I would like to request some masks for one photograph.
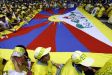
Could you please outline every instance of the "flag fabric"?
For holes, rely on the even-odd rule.
[[[20,44],[26,46],[26,48],[33,50],[34,50],[38,47],[52,47],[52,52],[72,52],[76,50],[80,50],[84,52],[94,52],[107,53],[111,53],[112,51],[112,42],[108,37],[104,35],[100,29],[95,26],[87,16],[84,16],[84,13],[78,9],[72,8],[68,9],[48,9],[44,10],[37,14],[32,19],[29,23],[25,25],[16,32],[15,33],[7,34],[8,38],[2,39],[0,39],[0,47],[2,48],[6,48],[11,49],[15,47],[16,45]]]

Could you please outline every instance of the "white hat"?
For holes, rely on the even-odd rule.
[[[22,53],[16,52],[13,52],[12,56],[21,57],[25,54]]]
[[[39,59],[43,56],[47,54],[51,51],[51,47],[46,48],[42,47],[38,47],[38,49],[37,47],[34,53],[34,57],[37,59]]]
[[[88,57],[83,53],[80,51],[75,51],[72,55],[72,59],[75,64],[80,64],[84,66],[91,66],[94,62],[94,60],[93,59]]]
[[[15,47],[13,52],[12,55],[13,56],[15,56],[20,57],[24,55],[25,51],[25,49],[21,47]]]
[[[17,11],[20,11],[20,9],[17,9]]]
[[[23,6],[22,9],[26,9],[28,7]]]
[[[109,6],[112,6],[112,3],[110,3]]]

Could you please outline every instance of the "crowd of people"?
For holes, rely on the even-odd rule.
[[[112,73],[112,59],[109,60],[102,68],[96,67],[92,67],[92,64],[95,62],[94,59],[87,57],[84,53],[80,51],[76,51],[72,54],[70,59],[64,64],[60,64],[53,62],[50,58],[50,53],[51,47],[47,48],[41,47],[37,47],[34,53],[35,62],[32,61],[29,56],[26,48],[22,45],[17,45],[14,49],[11,55],[10,60],[7,60],[1,57],[0,58],[0,75],[111,75]],[[25,3],[20,2],[15,3],[15,2],[4,3],[0,4],[0,33],[0,37],[5,38],[3,37],[8,38],[6,35],[6,33],[1,33],[2,32],[5,30],[12,31],[10,32],[15,32],[14,26],[19,26],[20,22],[24,22],[26,25],[28,22],[38,11],[37,9],[44,10],[50,8],[55,8],[57,9],[62,8],[66,9],[67,8],[73,8],[77,6],[81,6],[89,13],[94,16],[98,18],[106,17],[108,19],[108,23],[112,24],[112,4],[102,4],[98,3],[94,5],[91,3],[83,3],[77,2],[74,0],[39,0],[37,2]],[[10,68],[8,63],[10,63]],[[8,68],[7,66],[8,64]]]
[[[25,23],[27,24],[30,19],[38,12],[38,9],[42,10],[52,8],[73,8],[74,6],[74,2],[69,1],[69,2],[66,0],[59,0],[61,1],[53,0],[49,1],[49,0],[48,1],[44,0],[42,0],[34,2],[23,2],[18,0],[16,1],[12,1],[0,3],[0,37],[1,39],[6,38],[8,38],[7,34],[6,36],[7,33],[3,31],[5,30],[12,31],[10,32],[14,32],[17,30],[13,27],[16,26],[18,26],[22,23],[20,22],[24,22],[25,25]]]
[[[17,30],[13,27],[15,26],[19,26],[20,24],[20,22],[24,22],[23,26],[26,22],[26,25],[30,19],[37,13],[38,9],[42,9],[42,10],[54,8],[57,9],[62,8],[66,9],[67,8],[73,8],[78,6],[82,6],[85,10],[94,16],[100,18],[104,16],[108,19],[108,23],[112,24],[112,4],[107,3],[103,2],[106,4],[101,4],[101,0],[100,3],[94,4],[94,1],[90,0],[88,2],[85,0],[59,0],[61,1],[55,0],[36,0],[32,1],[32,0],[31,1],[23,0],[24,1],[20,0],[15,0],[17,1],[13,0],[12,1],[8,0],[2,0],[5,1],[1,3],[0,6],[0,37],[1,39],[6,38],[8,38],[7,33],[3,31],[5,30],[9,30],[8,31],[14,32]]]
[[[15,32],[17,30],[13,27],[18,26],[22,23],[20,22],[25,22],[22,24],[27,24],[29,20],[31,20],[32,17],[38,12],[40,8],[37,6],[39,5],[34,3],[30,4],[32,3],[28,4],[24,3],[20,4],[16,4],[13,2],[11,3],[4,4],[6,3],[0,4],[0,38],[6,38],[4,37],[8,38],[6,35],[5,31],[4,33],[3,31],[7,30],[13,32]]]
[[[51,47],[46,48],[42,47],[37,47],[35,50],[34,54],[35,62],[32,61],[29,56],[26,48],[22,45],[17,45],[13,50],[13,51],[11,55],[10,60],[7,60],[1,57],[0,58],[0,75],[111,75],[112,73],[112,59],[108,60],[102,68],[100,67],[92,67],[92,64],[96,61],[92,58],[87,56],[87,55],[80,51],[79,50],[72,53],[71,58],[67,60],[65,64],[61,63],[63,64],[60,64],[56,63],[50,59],[50,53]]]
[[[112,24],[112,3],[105,4],[99,3],[92,5],[94,4],[89,3],[87,4],[82,4],[82,7],[89,13],[94,16],[98,18],[98,19],[103,18],[107,19],[107,22],[111,24]]]

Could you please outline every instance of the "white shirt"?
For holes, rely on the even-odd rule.
[[[19,72],[14,71],[16,70],[10,70],[8,73],[8,75],[27,75],[27,73],[25,71]]]
[[[9,28],[9,25],[7,21],[3,22],[4,21],[0,21],[0,24],[2,24],[4,28]]]

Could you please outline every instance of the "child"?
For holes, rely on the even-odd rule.
[[[8,68],[8,70],[6,70],[8,74],[9,75],[30,75],[28,74],[32,72],[30,71],[31,67],[31,61],[28,56],[28,54],[25,47],[22,45],[17,45],[14,49],[14,50],[11,56],[11,60],[12,62],[10,64],[11,68]]]
[[[32,67],[32,71],[34,75],[56,75],[56,70],[57,70],[55,66],[53,66],[53,64],[50,60],[50,55],[49,55],[51,48],[52,47],[46,48],[42,47],[38,47],[39,48],[36,48],[34,55],[34,59],[35,57],[36,61],[33,65]]]
[[[93,63],[95,61],[93,59],[88,57],[83,53],[80,51],[76,51],[72,54],[71,59],[68,60],[62,69],[61,74],[62,75],[94,75],[94,71],[96,71],[94,69],[90,67]]]

